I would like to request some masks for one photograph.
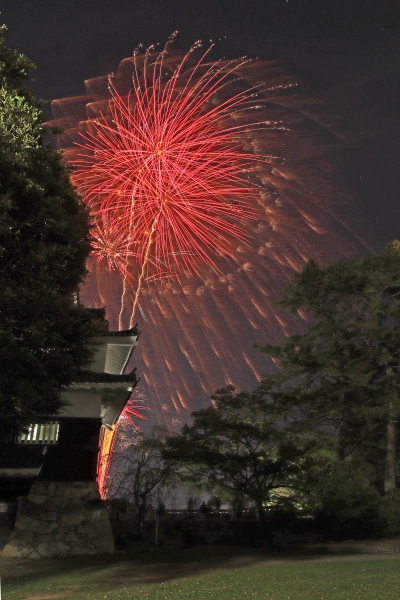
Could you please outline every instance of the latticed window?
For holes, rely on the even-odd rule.
[[[16,443],[21,444],[44,444],[48,445],[58,443],[60,423],[59,421],[49,421],[41,424],[33,424],[29,426],[27,433],[23,433],[18,436]]]

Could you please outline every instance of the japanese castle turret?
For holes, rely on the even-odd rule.
[[[99,442],[101,428],[111,429],[118,419],[139,380],[135,368],[126,373],[127,368],[140,336],[137,326],[125,331],[109,332],[104,309],[87,309],[104,324],[104,333],[93,340],[94,356],[90,370],[82,372],[81,377],[63,392],[67,404],[59,414],[31,425],[27,433],[21,435],[12,443],[0,444],[0,525],[9,518],[14,521],[12,513],[18,505],[14,528],[8,543],[4,549],[4,555],[33,557],[111,552],[114,547],[107,511],[101,504],[97,482]]]

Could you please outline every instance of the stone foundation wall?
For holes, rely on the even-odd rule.
[[[16,520],[8,542],[4,547],[3,556],[33,558],[74,555],[88,555],[114,552],[114,542],[107,509],[102,505],[96,481],[82,481],[80,482],[34,482],[28,496],[19,498]]]

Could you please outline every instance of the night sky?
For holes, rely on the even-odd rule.
[[[292,111],[271,100],[271,108],[295,125],[287,139],[306,151],[292,164],[299,179],[280,178],[284,203],[275,213],[290,216],[290,203],[320,220],[312,195],[298,196],[299,189],[321,191],[326,201],[327,213],[343,231],[337,235],[329,224],[326,235],[307,229],[302,242],[305,249],[309,241],[312,255],[325,261],[357,251],[380,250],[399,235],[400,215],[400,3],[396,0],[202,0],[179,1],[173,0],[0,0],[1,19],[8,26],[8,45],[26,54],[37,66],[35,94],[48,100],[85,94],[84,81],[115,71],[120,61],[131,55],[138,44],[164,43],[173,31],[180,30],[177,46],[186,49],[197,39],[217,41],[214,59],[246,56],[289,61],[286,69],[308,85]],[[236,256],[234,263],[223,267],[232,271],[233,284],[209,281],[188,280],[187,290],[150,287],[141,301],[148,318],[141,350],[135,357],[148,404],[153,407],[153,420],[179,427],[192,410],[207,404],[211,392],[228,382],[251,390],[268,365],[253,345],[274,341],[288,328],[271,305],[292,275],[297,250],[303,259],[310,255],[295,238],[304,224],[296,215],[293,234],[278,223],[276,231],[262,228],[253,238],[253,247]],[[119,308],[119,282],[104,270],[96,276],[94,265],[84,301],[88,306],[108,306],[107,313],[114,328]],[[325,173],[326,187],[311,186],[299,168],[303,160],[310,174],[314,165]],[[271,239],[267,249],[255,246]],[[49,105],[44,117],[52,118]],[[285,205],[285,186],[289,199]],[[256,266],[244,270],[245,264]]]
[[[8,27],[7,39],[10,46],[27,54],[37,65],[35,92],[47,100],[84,93],[83,80],[114,71],[120,60],[130,55],[138,43],[164,42],[173,30],[181,31],[178,44],[185,48],[198,38],[220,40],[215,53],[216,57],[235,57],[246,55],[254,57],[287,59],[311,79],[329,84],[323,99],[336,107],[336,113],[350,123],[347,146],[334,161],[336,183],[347,191],[349,206],[343,208],[343,216],[352,220],[352,224],[377,250],[399,235],[398,228],[400,214],[399,203],[400,55],[400,3],[396,0],[194,0],[187,1],[165,0],[0,0],[1,19]]]

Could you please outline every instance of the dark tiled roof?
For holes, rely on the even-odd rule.
[[[95,319],[105,321],[106,311],[106,307],[104,307],[99,309],[97,308],[88,308],[86,309]]]
[[[112,332],[108,330],[104,331],[104,336],[113,336],[113,337],[117,336],[123,337],[139,335],[141,333],[138,328],[138,323],[132,328],[127,330],[117,331]],[[106,312],[106,307],[104,307],[99,309],[95,308],[86,308],[92,315],[96,320],[103,321],[108,327],[108,321],[105,320]]]
[[[127,336],[136,336],[140,335],[141,332],[135,327],[133,328],[128,330],[114,331],[107,331],[103,334],[106,336],[126,337]]]
[[[98,373],[91,371],[84,371],[80,373],[79,379],[74,382],[75,387],[81,383],[131,383],[136,384],[139,380],[141,378],[136,375],[136,367],[129,373],[121,375],[117,374],[102,373]]]
[[[118,375],[102,373],[88,373],[88,377],[85,380],[81,379],[82,382],[105,383],[131,383],[135,384],[140,378],[139,378],[133,373],[122,375]]]

